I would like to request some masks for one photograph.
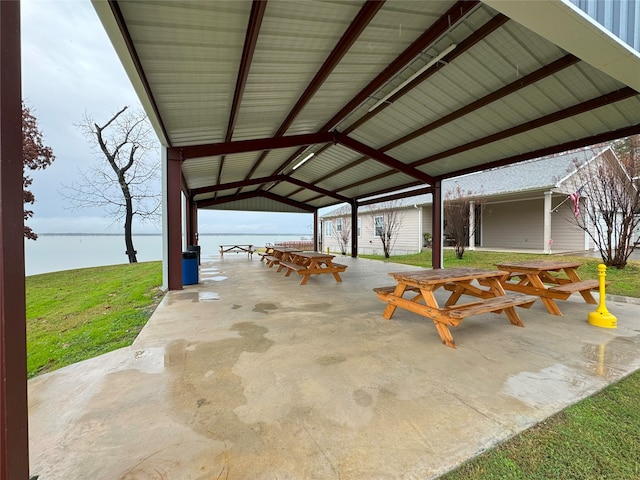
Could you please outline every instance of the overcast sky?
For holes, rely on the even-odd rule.
[[[86,113],[91,115],[97,123],[104,123],[126,104],[133,109],[141,108],[136,95],[89,0],[22,0],[22,77],[23,99],[37,119],[46,144],[52,148],[56,157],[55,162],[44,171],[33,173],[34,182],[31,189],[35,196],[34,217],[27,222],[37,233],[120,233],[122,226],[105,217],[100,210],[69,210],[60,191],[78,179],[78,171],[93,162],[105,160],[96,157],[78,128]],[[200,211],[199,216],[199,229],[201,233],[291,233],[310,234],[313,221],[312,214],[283,214]],[[159,225],[137,225],[133,228],[135,233],[160,232]]]

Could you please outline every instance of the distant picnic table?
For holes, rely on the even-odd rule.
[[[223,257],[225,253],[237,253],[246,252],[248,256],[252,258],[253,251],[254,253],[253,245],[248,245],[244,244],[242,245],[220,245],[220,256]]]

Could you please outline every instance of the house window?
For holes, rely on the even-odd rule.
[[[342,218],[337,218],[336,221],[336,230],[339,232],[343,231],[342,230]]]
[[[382,216],[376,216],[375,218],[374,216],[375,231],[374,235],[377,237],[382,237],[383,233],[383,229],[384,225],[383,218]]]
[[[361,220],[359,217],[357,220],[357,236],[360,237],[361,235]]]
[[[333,226],[331,221],[327,221],[326,224],[326,236],[329,237],[333,236]]]

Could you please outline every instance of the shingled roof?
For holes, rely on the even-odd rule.
[[[558,155],[552,155],[530,160],[523,162],[447,179],[442,182],[442,189],[445,194],[459,187],[462,192],[469,192],[484,197],[511,194],[529,191],[535,191],[561,188],[563,182],[576,172],[577,165],[583,165],[593,160],[612,147],[605,145],[568,151]],[[432,204],[432,194],[420,194],[395,201],[395,206],[399,207]],[[346,205],[336,209],[322,216],[322,218],[327,218],[345,215],[350,212],[350,206]],[[360,211],[374,211],[380,208],[380,203],[359,207]]]

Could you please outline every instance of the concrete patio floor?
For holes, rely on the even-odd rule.
[[[601,329],[587,324],[587,314],[596,308],[578,297],[559,303],[565,317],[550,316],[538,300],[530,310],[517,309],[526,328],[513,327],[504,315],[487,314],[466,319],[453,333],[458,349],[443,346],[431,321],[399,309],[389,322],[381,317],[384,307],[371,288],[391,284],[388,272],[416,268],[361,259],[340,258],[348,267],[340,284],[329,275],[315,276],[303,287],[297,275],[286,278],[255,258],[232,254],[224,257],[203,257],[200,284],[167,294],[133,345],[29,380],[31,474],[43,479],[433,479],[470,458],[640,368],[640,307],[624,297],[607,300],[607,307],[618,319],[618,329]]]

